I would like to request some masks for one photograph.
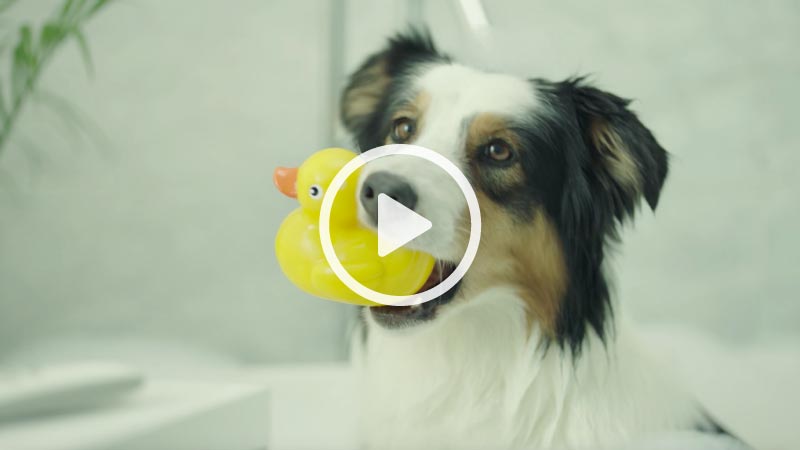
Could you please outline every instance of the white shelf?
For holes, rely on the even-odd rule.
[[[195,450],[199,449],[252,450],[265,448],[269,439],[269,404],[268,391],[264,385],[168,380],[151,380],[140,391],[112,406],[68,414],[48,416],[26,421],[0,422],[0,448],[19,450],[135,450],[146,449]]]

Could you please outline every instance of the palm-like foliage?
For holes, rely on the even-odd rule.
[[[1,155],[10,135],[23,107],[33,93],[44,68],[62,44],[71,39],[78,43],[88,72],[92,71],[92,62],[87,41],[82,28],[91,18],[113,0],[65,0],[61,6],[52,17],[41,25],[38,30],[29,24],[24,24],[19,27],[16,43],[11,54],[10,75],[7,80],[0,78],[0,155]],[[0,0],[0,14],[1,14],[17,0]]]

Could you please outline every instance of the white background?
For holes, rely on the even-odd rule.
[[[28,107],[13,142],[0,157],[0,355],[54,337],[120,340],[135,337],[168,340],[249,361],[331,360],[345,357],[345,329],[354,309],[305,297],[283,278],[274,259],[272,240],[281,219],[296,205],[273,190],[271,176],[274,166],[296,164],[313,151],[332,144],[333,100],[344,76],[367,53],[382,45],[379,38],[421,16],[431,25],[441,47],[463,60],[493,70],[558,79],[588,72],[601,87],[637,100],[633,106],[672,155],[672,170],[655,217],[645,209],[615,261],[625,310],[644,323],[684,323],[738,345],[765,341],[800,329],[800,305],[797,298],[800,179],[793,175],[800,162],[798,131],[800,8],[795,1],[762,3],[715,1],[691,2],[485,2],[492,26],[487,33],[472,33],[454,1],[428,2],[419,10],[400,2],[349,1],[342,52],[332,62],[331,2],[131,0],[111,6],[87,28],[95,64],[95,77],[87,77],[74,44],[67,45],[46,72],[41,87],[61,94],[93,124],[85,133],[73,133],[46,105]],[[54,8],[54,1],[25,2],[11,11],[16,18],[42,18]]]

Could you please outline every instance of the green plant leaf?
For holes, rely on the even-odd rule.
[[[42,28],[40,34],[39,45],[43,52],[46,52],[54,48],[63,40],[66,33],[60,23],[47,22]]]
[[[88,13],[88,16],[94,15],[96,13],[101,9],[111,2],[111,0],[96,0],[95,2],[90,9]]]
[[[9,91],[8,89],[7,103],[0,83],[0,156],[6,144],[23,107],[31,94],[36,94],[36,84],[42,70],[55,52],[68,37],[74,37],[80,50],[87,72],[91,76],[94,71],[88,42],[82,28],[89,18],[109,4],[112,0],[62,0],[61,6],[56,15],[42,26],[35,39],[31,26],[26,24],[19,28],[18,38],[11,55]],[[53,106],[51,101],[51,109],[60,110],[62,117],[66,117],[65,123],[80,123],[76,120],[76,115],[67,113],[66,107]],[[15,0],[0,0],[0,14],[17,1]]]
[[[62,10],[60,18],[69,23],[74,24],[78,24],[88,18],[90,8],[87,8],[87,0],[67,0],[70,4]]]
[[[13,102],[18,101],[24,94],[33,80],[32,79],[35,73],[37,64],[37,58],[33,48],[33,41],[31,27],[25,24],[20,30],[20,37],[13,55],[11,79],[12,79],[12,93]]]
[[[77,28],[73,28],[71,31],[72,36],[76,39],[81,52],[82,57],[87,73],[91,77],[94,73],[94,68],[92,59],[88,43],[84,35],[81,30]]]
[[[73,12],[75,8],[76,2],[75,0],[65,0],[60,11],[58,15],[58,17],[63,18],[69,17],[72,12]]]

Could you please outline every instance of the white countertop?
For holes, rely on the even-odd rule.
[[[167,360],[162,354],[158,362],[132,361],[151,373],[151,387],[170,387],[176,404],[147,409],[147,401],[142,401],[139,412],[97,411],[81,418],[54,417],[37,424],[0,425],[0,449],[29,450],[10,444],[10,436],[19,439],[25,436],[65,436],[57,440],[58,445],[32,448],[54,450],[94,447],[75,447],[66,436],[96,435],[98,439],[116,429],[141,429],[147,424],[164,423],[187,411],[206,410],[211,418],[195,422],[194,429],[225,437],[239,425],[255,420],[253,428],[265,434],[256,436],[269,450],[330,449],[352,449],[357,447],[357,387],[353,372],[347,363],[282,366],[256,365],[194,364],[191,368],[165,367]],[[796,433],[794,408],[800,403],[800,358],[798,338],[784,338],[737,346],[721,343],[705,335],[669,328],[646,332],[646,344],[672,364],[714,416],[757,448],[782,450],[800,448],[800,436]],[[241,406],[246,398],[268,400],[267,410]],[[54,353],[40,352],[35,359],[31,352],[15,361],[44,360]],[[147,355],[155,361],[158,352],[155,348]],[[158,450],[157,446],[149,445],[147,450]],[[237,450],[226,445],[225,450]],[[252,446],[243,450],[257,450]]]
[[[0,423],[0,450],[128,450],[149,449],[189,450],[206,449],[210,450],[303,449],[350,449],[355,447],[355,408],[351,378],[345,365],[325,367],[284,368],[254,368],[250,370],[213,369],[206,372],[164,377],[150,377],[140,390],[113,405],[70,413]]]

